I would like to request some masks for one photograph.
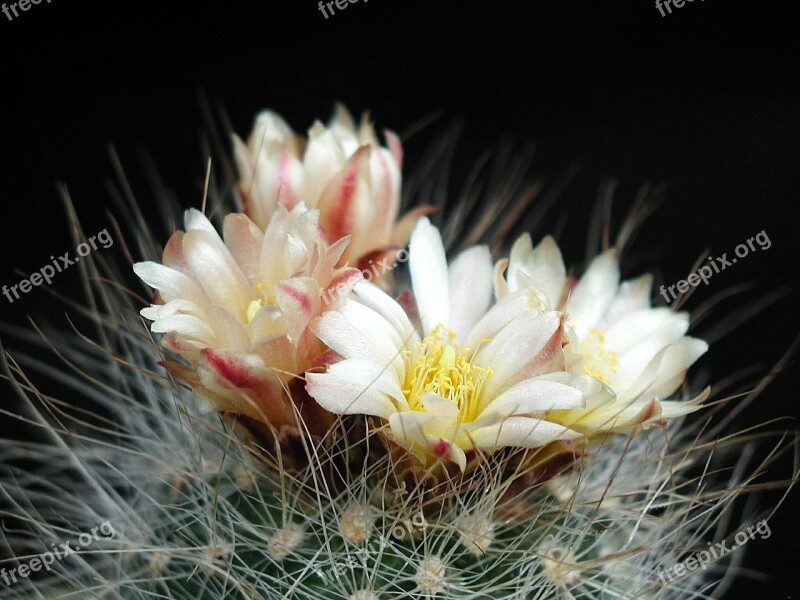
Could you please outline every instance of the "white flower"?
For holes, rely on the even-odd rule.
[[[683,382],[687,369],[708,349],[706,342],[686,335],[689,325],[689,314],[651,305],[652,276],[648,274],[620,283],[619,261],[613,248],[595,258],[578,282],[568,280],[562,256],[553,238],[547,236],[534,248],[527,233],[514,243],[508,261],[498,261],[495,271],[495,288],[499,298],[525,289],[537,294],[543,310],[562,310],[567,314],[566,335],[570,342],[566,349],[568,370],[594,376],[609,386],[616,396],[615,401],[602,404],[588,404],[583,410],[555,411],[549,417],[581,431],[625,431],[640,425],[649,426],[697,410],[704,396],[685,402],[663,400],[673,394]],[[507,276],[501,276],[507,264]]]
[[[310,129],[307,140],[298,137],[279,115],[270,111],[258,114],[247,145],[234,135],[234,153],[240,176],[239,188],[244,200],[245,212],[257,225],[264,227],[279,204],[290,209],[301,200],[309,207],[320,209],[320,222],[329,244],[349,234],[352,241],[341,257],[342,263],[357,264],[358,259],[370,253],[405,245],[417,216],[427,211],[429,207],[420,207],[399,221],[402,148],[398,137],[390,131],[385,132],[388,147],[381,146],[370,122],[365,118],[357,128],[348,110],[337,104],[335,115],[327,127],[317,120]]]
[[[166,244],[161,264],[154,262],[137,263],[133,269],[142,280],[159,292],[153,305],[141,311],[142,316],[153,321],[151,331],[165,334],[162,343],[188,361],[189,367],[174,361],[167,363],[170,370],[202,395],[215,410],[239,412],[276,426],[296,422],[293,408],[285,393],[286,383],[309,367],[325,349],[308,328],[310,321],[326,309],[320,292],[333,299],[348,290],[361,273],[352,268],[334,268],[349,241],[345,238],[330,246],[319,236],[318,211],[309,210],[301,203],[289,212],[282,206],[277,207],[264,232],[243,214],[229,214],[224,221],[222,238],[203,214],[192,208],[185,213],[185,232],[177,231]]]
[[[420,333],[397,302],[369,282],[359,282],[338,308],[317,319],[311,326],[326,345],[344,358],[329,367],[326,373],[306,373],[307,390],[325,409],[338,414],[367,414],[384,419],[395,438],[427,465],[438,459],[454,461],[462,470],[474,449],[493,450],[505,446],[538,447],[557,440],[571,440],[582,435],[547,419],[547,411],[584,407],[587,397],[604,393],[604,386],[594,378],[564,372],[562,314],[554,311],[543,312],[533,305],[528,291],[512,294],[490,309],[492,266],[488,248],[480,246],[465,250],[448,269],[440,233],[425,219],[421,219],[412,233],[409,251],[412,283],[421,322]]]

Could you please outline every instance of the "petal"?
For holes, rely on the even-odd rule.
[[[311,128],[308,135],[308,142],[303,159],[303,164],[306,175],[304,185],[304,200],[309,207],[318,207],[323,191],[338,173],[343,169],[346,162],[346,157],[342,148],[333,132],[317,121]]]
[[[437,228],[433,226],[427,218],[421,218],[412,232],[409,248],[409,265],[413,289],[422,323],[423,333],[427,336],[438,324],[450,325],[450,308],[449,277],[445,253],[441,237]]]
[[[466,465],[466,456],[463,449],[448,438],[447,432],[453,429],[453,423],[448,419],[442,419],[431,414],[413,411],[398,412],[390,417],[389,422],[392,433],[402,442],[410,447],[410,451],[419,456],[419,453],[415,451],[415,446],[424,450],[443,461],[451,461],[456,463],[463,472]]]
[[[478,321],[486,312],[491,301],[492,291],[492,264],[490,251],[487,246],[475,246],[464,251],[454,260],[449,269],[449,286],[451,314],[449,321],[445,323],[457,334],[457,339],[462,345],[466,340],[467,336]]]
[[[296,422],[291,402],[285,396],[281,383],[258,355],[231,350],[214,350],[207,348],[201,352],[201,358],[198,368],[198,375],[203,386],[216,395],[217,401],[226,403],[215,406],[216,410],[229,411],[233,410],[241,412],[255,419],[269,423],[275,427]]]
[[[210,346],[214,344],[215,338],[213,330],[203,321],[194,316],[177,314],[160,319],[151,325],[151,330],[156,333],[162,333],[175,332],[183,336],[199,341],[205,345]]]
[[[621,399],[625,399],[639,396],[657,396],[661,398],[668,398],[682,383],[687,369],[708,350],[708,344],[702,340],[690,337],[683,337],[675,343],[668,346],[657,353],[634,383],[627,389],[618,392]]]
[[[380,341],[382,345],[393,348],[396,354],[409,346],[410,339],[401,335],[390,321],[368,306],[356,300],[347,299],[339,310],[347,319],[352,326],[357,327]]]
[[[480,418],[491,416],[505,417],[515,415],[526,415],[558,409],[566,409],[583,408],[585,404],[583,391],[577,387],[570,384],[573,377],[567,373],[560,373],[532,378],[521,382],[511,387],[487,404],[486,409],[480,414]]]
[[[548,298],[550,307],[554,309],[559,308],[564,293],[566,281],[566,270],[561,253],[555,240],[551,236],[547,236],[533,249],[529,234],[524,234],[515,243],[511,251],[508,272],[508,280],[512,290],[522,289],[522,280],[518,273],[524,274],[532,284]]]
[[[213,225],[203,213],[193,208],[190,208],[184,212],[184,220],[185,228],[187,232],[195,230],[200,231],[204,231],[216,239],[221,239],[218,233]]]
[[[584,435],[556,423],[527,417],[516,416],[506,418],[495,424],[480,427],[470,432],[470,437],[476,448],[489,449],[504,447],[519,447],[536,448],[558,440],[567,440],[580,438]]]
[[[486,381],[481,396],[483,404],[523,378],[539,375],[544,366],[547,371],[560,370],[549,367],[555,357],[556,361],[561,355],[562,327],[562,314],[557,312],[543,313],[526,312],[514,319],[492,340],[477,352],[472,360],[478,365],[491,368],[494,374]]]
[[[258,113],[255,118],[251,134],[248,140],[249,149],[256,154],[265,148],[277,144],[281,144],[289,141],[293,141],[294,133],[292,129],[278,113],[270,110],[263,110]]]
[[[473,352],[492,339],[514,319],[527,312],[536,312],[540,306],[535,293],[528,291],[520,291],[505,297],[498,302],[479,320],[470,333],[465,347],[470,348]]]
[[[384,130],[384,136],[386,140],[387,146],[393,157],[395,162],[400,169],[403,163],[403,151],[401,142],[399,136],[390,130]]]
[[[405,378],[405,369],[402,353],[404,346],[398,347],[393,341],[393,336],[389,332],[390,324],[386,323],[385,327],[378,331],[366,331],[357,323],[352,323],[345,315],[338,311],[329,311],[311,323],[311,327],[315,334],[330,348],[345,358],[359,358],[370,359],[383,365],[391,366],[393,373],[399,380]],[[351,302],[346,299],[345,304]]]
[[[195,304],[187,300],[179,299],[174,300],[162,305],[157,304],[141,309],[140,314],[147,319],[153,321],[177,314],[188,314],[203,319],[206,315]]]
[[[182,239],[185,234],[183,231],[176,231],[169,239],[163,250],[161,263],[166,266],[176,270],[192,278],[191,270],[183,255],[182,246]]]
[[[259,258],[260,271],[265,284],[271,284],[291,276],[292,274],[285,259],[289,228],[289,214],[284,206],[278,205],[272,214],[266,227]]]
[[[149,286],[159,291],[161,297],[165,303],[177,300],[189,300],[202,308],[208,304],[207,298],[201,287],[195,281],[184,274],[176,270],[152,261],[147,261],[133,264],[133,269],[136,275]]]
[[[355,234],[346,254],[357,256],[365,250],[357,246],[359,234],[362,229],[368,229],[372,220],[373,207],[369,190],[369,162],[370,146],[362,146],[348,160],[344,168],[329,183],[321,195],[319,205],[321,215],[320,224],[324,229],[327,241],[331,243],[349,234]]]
[[[430,413],[414,411],[402,411],[391,415],[388,419],[390,427],[394,435],[403,442],[410,443],[415,443],[424,448],[428,448],[428,443],[425,431],[425,427],[439,418]]]
[[[205,231],[199,230],[192,230],[187,232],[183,239],[183,248],[186,259],[197,279],[211,302],[231,310],[242,322],[246,322],[246,312],[252,297],[250,285],[243,273],[219,237],[215,237]]]
[[[371,249],[384,245],[391,235],[398,214],[400,202],[400,171],[391,153],[384,148],[374,147],[370,157],[371,185],[372,196],[374,204],[374,218],[369,235]]]
[[[348,154],[351,154],[359,144],[356,132],[354,119],[348,109],[341,102],[337,102],[334,107],[334,113],[329,121],[328,126],[334,133],[338,140],[345,148]]]
[[[498,299],[502,299],[508,296],[511,291],[505,278],[504,275],[509,263],[509,258],[504,258],[497,261],[494,266],[493,279],[495,294]]]
[[[645,308],[626,315],[625,319],[619,321],[605,330],[605,346],[610,350],[622,354],[644,341],[650,341],[652,345],[654,335],[663,341],[657,349],[651,353],[651,357],[661,347],[683,336],[690,326],[687,313],[676,313],[665,307],[660,308]]]
[[[236,262],[240,267],[250,283],[254,285],[261,283],[261,275],[259,267],[259,257],[264,234],[246,215],[239,213],[233,213],[226,216],[223,222],[223,236],[224,242]]]
[[[336,306],[339,299],[347,296],[356,284],[362,281],[363,277],[361,271],[348,267],[344,267],[335,271],[329,282],[326,283],[327,288],[323,290],[322,295],[323,311]]]
[[[250,351],[252,345],[245,326],[232,314],[226,309],[215,305],[210,308],[210,312],[208,322],[213,327],[215,334],[215,348],[235,348],[241,351],[246,352]]]
[[[652,275],[645,274],[635,279],[625,281],[621,284],[617,295],[608,309],[604,317],[604,327],[611,325],[633,313],[639,310],[650,308],[651,304],[650,297],[653,279]]]
[[[647,400],[608,401],[596,406],[589,407],[585,410],[563,411],[555,411],[549,414],[548,418],[554,418],[568,426],[586,433],[590,435],[604,433],[622,433],[636,428],[649,420],[658,419],[661,415],[661,405],[655,397]]]
[[[306,373],[306,391],[324,408],[336,414],[365,414],[387,419],[397,411],[397,403],[401,402],[401,409],[406,410],[407,405],[400,389],[392,374],[377,363],[364,359],[350,359],[332,365],[326,373]]]
[[[453,402],[435,394],[429,393],[422,393],[421,398],[426,413],[451,421],[455,421],[459,414],[459,407]]]
[[[690,414],[702,408],[702,404],[710,395],[711,390],[709,386],[702,392],[692,399],[683,401],[661,401],[661,418],[666,420]]]
[[[620,367],[611,379],[613,389],[620,391],[634,383],[639,377],[653,358],[666,347],[680,340],[688,327],[688,316],[684,313],[670,315],[665,319],[645,338],[623,352],[618,352]],[[664,309],[669,313],[669,309]]]
[[[595,258],[583,276],[572,291],[567,304],[566,309],[570,321],[580,337],[584,337],[589,328],[601,324],[603,316],[611,304],[617,293],[620,278],[618,261],[613,247]]]
[[[320,302],[319,293],[315,280],[308,277],[297,277],[280,282],[276,287],[275,292],[277,302],[288,325],[288,332],[293,342],[297,344],[303,331],[307,328],[313,317],[318,311]]]

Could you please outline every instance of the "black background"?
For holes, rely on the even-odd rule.
[[[735,307],[759,304],[768,293],[797,280],[800,110],[795,19],[787,3],[695,0],[663,18],[649,0],[621,2],[432,3],[409,0],[363,0],[325,20],[312,0],[225,3],[200,1],[178,5],[157,2],[76,3],[69,0],[45,0],[10,22],[0,14],[0,152],[0,284],[12,285],[21,279],[15,269],[31,272],[72,247],[54,183],[66,182],[89,233],[106,227],[107,195],[102,183],[112,172],[105,145],[114,142],[129,173],[141,172],[140,151],[147,150],[185,206],[199,206],[205,165],[198,141],[203,122],[197,91],[224,105],[237,132],[247,134],[254,112],[267,106],[280,111],[299,132],[329,114],[334,100],[342,100],[355,111],[369,109],[379,125],[401,131],[435,111],[463,118],[467,129],[458,151],[465,164],[501,140],[537,144],[535,172],[555,178],[577,160],[583,168],[552,213],[568,215],[563,236],[567,261],[581,260],[589,208],[604,177],[619,179],[618,218],[641,183],[667,183],[667,202],[645,226],[633,250],[669,284],[683,278],[703,249],[720,255],[764,229],[773,243],[769,250],[755,252],[699,290],[689,309],[728,286],[752,281],[752,292],[718,307],[718,320]],[[797,290],[716,344],[698,366],[718,378],[757,363],[766,371],[792,343],[800,328]],[[749,542],[747,567],[771,574],[767,581],[741,581],[728,597],[792,598],[797,578],[796,497],[794,493],[772,523],[772,538]],[[797,368],[792,365],[743,416],[742,424],[796,414]],[[44,312],[57,320],[60,309],[36,289],[12,305],[0,296],[0,320],[15,323]],[[61,293],[73,293],[75,273],[65,273],[53,283]],[[138,199],[157,222],[151,193],[141,185]],[[791,466],[786,462],[766,475],[784,477]],[[464,181],[468,170],[458,167],[453,181]]]

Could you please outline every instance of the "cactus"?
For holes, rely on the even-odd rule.
[[[4,535],[16,558],[3,562],[3,598],[206,599],[366,599],[417,598],[613,600],[624,598],[672,600],[709,597],[730,570],[733,553],[678,576],[668,569],[737,530],[736,503],[779,452],[752,466],[748,434],[725,435],[706,423],[735,400],[724,398],[703,416],[676,417],[660,428],[605,433],[580,443],[556,442],[535,448],[505,448],[472,456],[464,469],[443,462],[421,463],[386,437],[386,426],[372,415],[336,414],[325,428],[298,410],[296,427],[274,427],[240,411],[202,411],[208,391],[194,391],[174,369],[161,368],[166,356],[137,314],[142,303],[108,281],[127,281],[130,266],[92,257],[81,264],[88,295],[85,305],[70,304],[82,321],[71,333],[52,329],[41,335],[13,329],[19,345],[55,350],[58,364],[49,364],[21,350],[4,355],[3,369],[22,404],[13,415],[38,428],[42,439],[2,442],[4,518],[16,520]],[[84,397],[80,408],[61,401],[36,387],[36,377],[56,383]],[[154,257],[158,242],[150,231],[139,231],[139,254]],[[300,390],[287,386],[290,405],[299,405]],[[744,526],[755,521],[750,511],[737,517]],[[688,385],[672,399],[688,403]],[[72,553],[58,549],[71,540]]]

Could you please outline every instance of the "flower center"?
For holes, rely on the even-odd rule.
[[[451,330],[447,330],[439,324],[423,341],[418,344],[415,352],[406,351],[407,373],[403,391],[413,411],[426,411],[421,395],[425,393],[431,393],[453,402],[459,409],[459,422],[471,422],[477,417],[480,391],[487,377],[492,374],[492,369],[478,366],[470,362],[471,351],[467,348],[459,350],[455,333]]]
[[[584,373],[601,381],[607,385],[610,385],[610,381],[619,369],[619,360],[616,352],[606,349],[605,333],[602,329],[593,327],[589,329],[587,334],[580,344],[580,352],[584,362],[583,367]]]
[[[262,298],[256,298],[249,303],[246,311],[247,323],[251,322],[261,307],[267,304],[271,304],[270,299],[265,286],[263,283],[258,283],[255,287],[260,294]]]

